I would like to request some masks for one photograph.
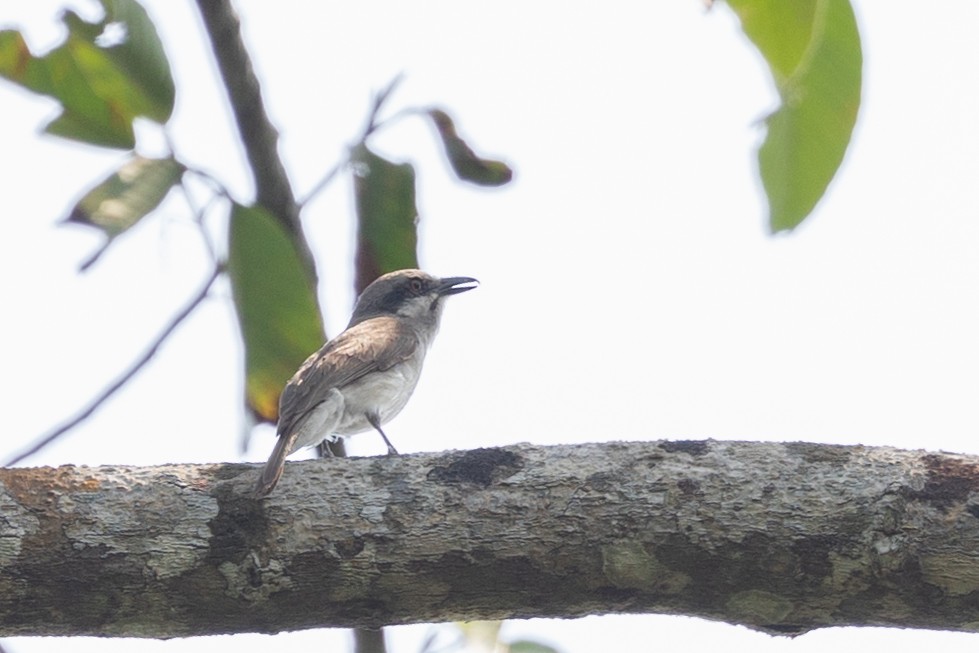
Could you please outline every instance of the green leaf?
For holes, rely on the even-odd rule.
[[[291,237],[274,217],[261,207],[246,207],[234,203],[231,209],[227,268],[232,288],[232,294],[245,351],[245,404],[258,420],[274,423],[278,416],[278,398],[286,382],[306,358],[323,344],[325,337],[314,284],[306,274],[306,269]]]
[[[126,73],[132,87],[137,88],[145,101],[145,112],[140,114],[161,124],[166,123],[172,115],[175,101],[175,85],[162,43],[151,20],[141,5],[134,0],[101,0],[106,13],[104,24],[115,24],[123,25],[127,36],[118,44],[104,49],[118,68]]]
[[[134,155],[116,171],[87,192],[72,209],[66,221],[90,226],[100,229],[111,239],[132,227],[141,219],[157,208],[172,188],[179,182],[185,167],[173,158],[152,159]]]
[[[361,291],[365,285],[380,275],[394,270],[418,267],[416,226],[418,215],[415,199],[415,173],[411,164],[395,164],[377,155],[362,144],[354,149],[351,156],[354,173],[355,200],[358,226],[356,260],[358,287]]]
[[[464,650],[479,650],[492,651],[498,649],[499,639],[499,634],[503,624],[502,620],[485,620],[483,621],[455,622],[465,643]]]
[[[0,31],[0,76],[36,93],[49,96],[61,102],[63,112],[45,127],[49,133],[100,146],[130,149],[136,144],[132,124],[138,115],[164,124],[173,111],[175,89],[168,62],[154,27],[143,8],[133,0],[102,0],[106,15],[99,23],[88,23],[70,10],[64,12],[62,18],[68,32],[65,42],[41,57],[32,55],[21,33],[15,30]],[[111,25],[119,37],[119,43],[101,44]]]
[[[759,168],[769,203],[769,221],[772,232],[793,229],[805,219],[821,198],[839,168],[848,147],[860,104],[862,60],[860,38],[851,4],[846,0],[727,0],[739,18],[746,34],[759,49],[769,65],[782,101],[780,108],[766,119],[767,136],[759,151]]]
[[[513,174],[511,169],[503,162],[478,157],[465,141],[458,136],[453,120],[443,111],[436,109],[432,109],[426,112],[433,122],[439,134],[452,169],[460,179],[484,186],[501,186],[511,181]]]
[[[488,651],[505,650],[511,653],[559,653],[557,649],[532,640],[518,640],[508,644],[504,643],[500,638],[500,632],[504,622],[500,620],[484,621],[454,622],[461,634],[464,644],[461,648],[465,650],[484,650]]]
[[[541,643],[528,640],[519,640],[511,643],[509,647],[509,653],[559,653],[558,649]]]

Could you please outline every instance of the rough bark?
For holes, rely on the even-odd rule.
[[[837,625],[881,625],[979,631],[979,458],[883,448],[703,441],[658,442],[543,447],[529,446],[391,457],[316,460],[289,464],[278,488],[269,499],[255,500],[250,493],[259,467],[245,464],[1,469],[0,474],[0,635],[77,634],[171,637],[234,632],[271,632],[324,626],[369,627],[398,623],[611,613],[661,613],[695,615],[788,635]]]

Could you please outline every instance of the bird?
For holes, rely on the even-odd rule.
[[[276,444],[255,487],[256,497],[268,496],[279,481],[288,455],[304,447],[374,429],[381,435],[390,454],[398,454],[381,427],[403,409],[416,387],[426,354],[438,331],[446,297],[473,289],[479,285],[478,279],[462,276],[440,278],[416,269],[402,269],[380,276],[365,288],[357,300],[346,329],[308,357],[285,386],[280,396]]]

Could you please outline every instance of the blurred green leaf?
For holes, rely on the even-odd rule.
[[[504,622],[499,620],[455,622],[462,636],[462,643],[461,650],[468,651],[493,651],[504,650],[510,653],[560,653],[557,649],[533,640],[519,640],[508,643],[500,639],[500,633]]]
[[[860,105],[862,60],[860,37],[851,4],[846,0],[727,0],[739,17],[744,31],[768,62],[782,101],[781,107],[767,119],[767,136],[759,151],[759,169],[769,202],[769,223],[773,232],[793,229],[805,219],[821,198],[840,165],[847,149]]]
[[[152,159],[134,155],[115,172],[87,192],[72,209],[65,221],[91,226],[102,230],[111,239],[135,225],[138,221],[156,209],[174,185],[178,183],[185,169],[183,165],[172,158]]]
[[[559,653],[559,650],[553,647],[537,642],[526,640],[519,640],[510,644],[509,649],[509,653]]]
[[[480,158],[474,152],[458,135],[453,121],[445,112],[438,109],[432,109],[426,112],[433,122],[439,134],[451,166],[455,173],[460,179],[484,186],[499,186],[511,182],[513,174],[511,169],[504,163],[499,161]]]
[[[132,122],[139,115],[161,123],[167,122],[173,110],[175,91],[169,65],[155,29],[144,9],[134,0],[101,0],[106,15],[98,23],[88,23],[70,10],[64,12],[62,19],[68,31],[65,42],[41,57],[32,55],[21,33],[15,30],[0,30],[0,76],[36,93],[51,96],[62,104],[63,112],[45,127],[48,133],[100,146],[131,149],[135,144]]]
[[[499,634],[503,624],[502,620],[481,620],[483,621],[454,622],[461,634],[464,644],[461,648],[466,651],[494,651],[498,649],[499,639]]]
[[[239,326],[245,348],[246,404],[257,420],[273,423],[277,420],[279,395],[286,382],[306,358],[323,344],[325,337],[314,285],[306,274],[306,269],[291,237],[274,217],[260,207],[247,207],[236,204],[231,209],[227,266]]]
[[[124,27],[127,36],[119,43],[105,50],[119,68],[127,73],[129,83],[140,91],[146,101],[146,113],[139,113],[163,125],[172,116],[175,100],[175,86],[167,57],[154,25],[141,5],[134,0],[101,0],[106,12],[105,24],[115,23]]]
[[[380,275],[394,270],[418,267],[416,226],[418,215],[415,199],[415,173],[411,164],[395,164],[377,155],[362,144],[356,147],[352,153],[357,220],[358,226],[356,260],[358,291]]]

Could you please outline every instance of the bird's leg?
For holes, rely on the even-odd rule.
[[[379,415],[372,413],[366,413],[365,416],[367,420],[380,434],[387,446],[389,455],[398,455],[397,451],[391,443],[381,427]]]
[[[316,446],[317,455],[321,458],[331,458],[336,456],[331,446],[331,444],[336,441],[330,438],[326,438]]]

